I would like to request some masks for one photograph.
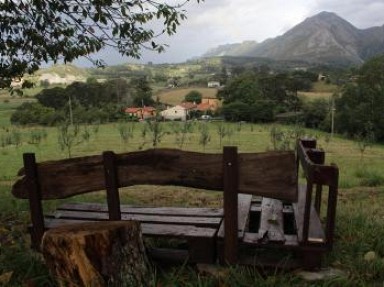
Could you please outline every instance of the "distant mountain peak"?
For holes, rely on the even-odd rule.
[[[308,62],[326,64],[338,64],[343,65],[360,64],[370,57],[384,53],[384,29],[380,27],[376,27],[363,30],[357,28],[334,12],[323,11],[307,18],[282,35],[275,38],[269,39],[259,44],[246,42],[237,44],[231,44],[212,49],[204,56],[225,56],[258,57],[270,58],[277,60],[303,60]]]

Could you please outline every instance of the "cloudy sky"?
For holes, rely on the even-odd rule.
[[[376,26],[382,26],[384,22],[384,0],[261,0],[206,0],[198,5],[195,0],[191,0],[184,8],[186,12],[188,19],[179,26],[177,34],[171,37],[162,37],[161,42],[169,45],[167,52],[160,54],[143,50],[142,62],[146,63],[150,61],[154,63],[175,63],[184,61],[201,55],[209,49],[223,44],[236,43],[248,40],[261,42],[268,38],[279,36],[307,18],[323,11],[334,12],[360,29]],[[117,54],[110,51],[104,51],[99,55],[107,64],[112,65],[135,61],[129,58],[123,58]],[[81,60],[76,64],[87,65],[86,61]]]

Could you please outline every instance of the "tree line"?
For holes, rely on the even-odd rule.
[[[128,82],[123,79],[119,79],[111,80],[101,83],[91,79],[84,83],[80,82],[76,82],[64,88],[58,87],[43,90],[36,96],[37,102],[26,102],[18,107],[11,117],[11,123],[22,125],[33,125],[33,124],[50,126],[60,124],[64,122],[89,123],[104,123],[118,120],[125,117],[124,108],[130,105],[140,106],[145,105],[151,105],[155,102],[152,98],[152,90],[148,82],[145,78],[135,78]]]
[[[312,88],[313,82],[317,80],[317,76],[309,72],[301,72],[273,74],[251,71],[246,71],[229,80],[224,88],[218,94],[219,98],[223,100],[223,104],[222,113],[226,120],[233,121],[266,122],[270,122],[274,121],[277,114],[292,112],[297,113],[302,107],[303,103],[299,98],[297,92],[300,90],[308,91]]]

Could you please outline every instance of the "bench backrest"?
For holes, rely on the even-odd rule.
[[[24,154],[24,167],[19,173],[20,178],[14,185],[12,190],[14,197],[26,199],[30,197],[30,189],[31,185],[28,178],[28,170],[34,170],[38,179],[40,199],[59,199],[94,191],[103,190],[112,185],[116,188],[142,184],[185,186],[209,190],[224,190],[224,167],[230,163],[225,162],[223,154],[210,154],[169,149],[153,149],[149,150],[119,154],[111,152],[104,152],[102,156],[92,156],[36,163],[33,154]],[[290,201],[297,201],[297,178],[295,164],[295,155],[293,151],[285,152],[243,153],[236,154],[238,165],[238,192],[275,198]],[[231,173],[226,177],[233,177]]]

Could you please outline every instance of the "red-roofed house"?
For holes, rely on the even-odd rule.
[[[217,109],[219,106],[219,100],[216,98],[203,98],[201,103],[196,107],[197,110],[202,112],[213,111],[217,110]]]
[[[156,109],[153,107],[130,107],[125,109],[125,113],[129,114],[129,116],[138,118],[139,119],[143,120],[152,118],[156,116]]]
[[[192,110],[196,109],[197,105],[195,103],[189,102],[184,102],[179,105],[181,106],[187,110]]]

